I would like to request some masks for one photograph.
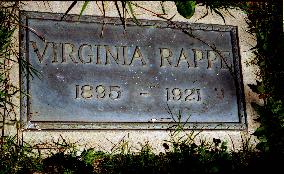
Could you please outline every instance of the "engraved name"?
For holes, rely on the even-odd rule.
[[[116,65],[123,66],[140,66],[144,67],[149,66],[149,60],[153,57],[146,57],[145,54],[147,50],[144,50],[144,47],[135,45],[133,46],[118,46],[108,45],[90,44],[84,43],[76,46],[74,43],[69,43],[43,42],[39,44],[35,41],[30,41],[31,48],[36,55],[37,61],[41,64],[47,59],[53,64],[62,64],[66,63],[83,64],[94,64],[98,66]],[[230,51],[219,51],[223,58],[221,58],[214,50],[206,50],[187,48],[182,48],[176,49],[164,47],[162,48],[157,48],[154,52],[160,68],[177,68],[184,66],[190,69],[202,67],[209,70],[215,69],[228,70],[232,65],[231,61],[229,61],[232,54]]]

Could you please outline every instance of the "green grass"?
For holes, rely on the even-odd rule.
[[[126,174],[137,173],[150,173],[157,174],[166,173],[170,174],[181,173],[229,173],[241,171],[249,167],[248,160],[251,160],[254,150],[250,148],[244,148],[237,152],[229,151],[226,143],[214,138],[212,142],[206,141],[200,141],[197,146],[192,139],[193,134],[189,134],[181,141],[164,142],[163,146],[165,151],[156,155],[148,144],[143,145],[139,152],[134,152],[127,150],[127,141],[117,146],[117,150],[110,152],[97,151],[91,148],[78,153],[75,146],[63,140],[63,143],[55,143],[57,152],[50,152],[47,156],[42,157],[40,152],[26,144],[21,146],[17,145],[15,137],[13,138],[10,137],[5,139],[5,143],[1,143],[0,158],[0,174],[27,173],[37,172],[48,173],[82,173],[86,174],[90,173],[115,174],[121,173]],[[178,136],[178,134],[172,134],[172,136]],[[178,139],[173,137],[172,139]]]

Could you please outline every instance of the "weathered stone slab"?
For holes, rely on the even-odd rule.
[[[119,18],[107,18],[87,16],[68,15],[61,21],[62,14],[27,12],[21,12],[21,23],[27,27],[21,27],[21,55],[41,74],[39,78],[26,74],[26,68],[21,70],[21,88],[27,94],[22,94],[21,101],[21,119],[25,129],[165,129],[175,125],[179,119],[190,129],[245,129],[244,97],[237,34],[237,28],[233,26],[202,24],[176,23],[177,25],[161,21],[140,20],[141,27],[128,20],[125,31]]]

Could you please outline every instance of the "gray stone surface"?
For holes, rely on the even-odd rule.
[[[77,142],[82,148],[86,146],[93,146],[99,149],[109,151],[113,148],[114,144],[121,142],[121,138],[129,141],[129,145],[134,149],[140,147],[139,142],[146,143],[148,141],[155,151],[162,151],[163,149],[162,144],[165,140],[170,138],[169,131],[149,130],[98,130],[88,131],[84,130],[78,131],[47,131],[43,130],[25,131],[19,130],[20,135],[22,135],[23,140],[32,144],[56,141],[62,136],[68,141],[73,142]],[[252,101],[259,102],[257,95],[252,92],[246,84],[253,84],[257,78],[258,69],[254,66],[247,66],[246,62],[247,62],[254,56],[250,50],[255,44],[255,37],[247,32],[248,28],[245,20],[246,16],[242,11],[235,9],[231,9],[230,12],[234,17],[230,16],[229,14],[225,14],[226,25],[238,26],[238,30],[242,68],[244,85],[244,90],[246,101],[246,107],[248,124],[248,128],[243,131],[234,130],[234,131],[224,131],[219,130],[209,131],[202,131],[195,140],[204,138],[209,140],[213,138],[220,138],[227,141],[230,146],[233,141],[234,143],[234,148],[240,148],[242,138],[251,135],[259,124],[254,121],[256,114],[253,110],[250,104]],[[177,13],[174,2],[166,1],[165,6],[167,17],[171,17],[174,15],[173,21],[196,23],[217,24],[224,25],[222,18],[216,14],[209,13],[206,17],[200,19],[206,12],[205,7],[197,7],[194,16],[190,19],[185,19]],[[26,5],[21,6],[21,10],[32,11],[50,12],[57,13],[63,13],[67,10],[71,3],[72,2],[64,2],[54,1],[52,2],[22,2]],[[141,8],[135,7],[134,10],[138,19],[148,19],[161,20],[157,17],[152,15],[154,14]],[[162,13],[159,2],[143,2],[137,2],[139,5],[157,13]],[[83,14],[90,15],[97,15],[101,16],[102,14],[95,2],[90,2]],[[118,15],[113,2],[106,2],[106,16],[113,17],[118,17]],[[13,66],[13,71],[11,71],[11,77],[15,85],[19,85],[19,77],[18,66],[11,62],[11,66]],[[79,2],[70,12],[70,14],[79,14],[83,2]],[[9,135],[17,132],[16,126],[7,127],[7,132]],[[20,109],[16,107],[16,119],[20,120]],[[19,105],[19,96],[14,98],[14,103]],[[15,34],[14,42],[18,43],[18,31]],[[252,142],[256,141],[253,137]]]
[[[22,73],[22,107],[21,105],[23,127],[27,129],[165,129],[176,125],[177,116],[181,113],[180,121],[184,124],[184,128],[205,129],[245,129],[244,97],[237,36],[237,27],[225,25],[178,23],[179,27],[190,30],[192,37],[164,21],[140,20],[141,26],[137,26],[134,22],[128,20],[125,31],[119,18],[108,18],[85,16],[81,16],[78,22],[79,16],[66,16],[64,21],[59,21],[64,14],[32,12],[21,12],[21,24],[32,28],[44,38],[44,41],[34,33],[26,28],[21,28],[20,32],[23,37],[21,41],[21,47],[26,52],[21,52],[22,58],[27,60],[40,74],[40,78],[34,78],[30,75]],[[101,36],[102,26],[105,35]]]

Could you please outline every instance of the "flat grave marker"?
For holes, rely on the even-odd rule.
[[[20,29],[20,51],[22,58],[32,65],[40,74],[40,78],[27,74],[28,67],[21,68],[21,87],[24,92],[21,96],[21,120],[24,129],[164,129],[171,128],[179,122],[183,123],[185,128],[192,129],[246,129],[246,122],[245,105],[237,31],[238,27],[206,24],[193,24],[177,22],[173,25],[165,21],[140,20],[141,27],[128,20],[125,31],[119,18],[108,18],[89,16],[68,15],[61,21],[62,14],[31,12],[21,11],[21,24],[27,26]]]

